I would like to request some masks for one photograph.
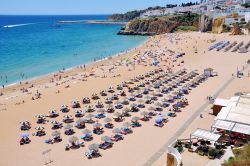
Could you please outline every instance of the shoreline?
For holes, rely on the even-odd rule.
[[[75,71],[76,70],[80,67],[84,65],[86,66],[86,69],[96,65],[101,62],[106,63],[104,62],[110,59],[108,58],[114,58],[122,56],[125,54],[129,53],[141,47],[151,40],[149,36],[146,40],[137,46],[133,48],[131,48],[125,51],[109,56],[105,57],[101,59],[99,59],[95,61],[94,60],[89,62],[73,66],[73,67],[66,68],[63,70],[56,71],[41,75],[29,78],[30,79],[20,80],[16,81],[16,82],[5,85],[4,84],[4,89],[2,86],[0,92],[3,91],[7,90],[7,92],[9,88],[14,88],[12,87],[18,86],[30,84],[32,84],[32,82],[35,82],[41,80],[46,79],[56,74],[58,74],[62,72],[62,74],[70,74],[70,73]],[[21,85],[20,83],[21,81]]]

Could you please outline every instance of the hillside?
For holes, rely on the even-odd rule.
[[[127,12],[123,14],[114,14],[108,17],[108,20],[111,21],[130,21],[138,17],[140,17],[141,14],[147,11],[152,10],[162,9],[162,7],[157,6],[155,7],[149,7],[148,9],[140,10],[136,10]]]

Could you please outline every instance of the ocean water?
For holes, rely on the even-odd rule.
[[[73,67],[78,65],[90,63],[95,59],[111,56],[123,51],[136,47],[146,41],[147,37],[137,36],[120,36],[115,34],[121,29],[121,25],[105,25],[81,23],[82,24],[62,24],[58,26],[54,23],[61,20],[104,20],[108,17],[105,15],[86,15],[82,16],[0,16],[0,84],[5,85],[51,73],[56,71]],[[10,28],[4,28],[7,24]]]

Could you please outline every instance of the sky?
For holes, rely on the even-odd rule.
[[[192,1],[190,0],[0,0],[0,14],[8,15],[9,14],[23,14],[21,15],[30,14],[36,15],[43,14],[48,14],[46,15],[53,14],[105,14],[122,13],[136,9],[144,9],[148,7],[155,6],[165,6],[166,4],[173,3],[173,4]]]

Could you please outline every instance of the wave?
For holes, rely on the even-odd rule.
[[[20,24],[8,25],[2,26],[5,28],[11,28],[16,27],[29,25],[33,24],[37,24],[35,23],[26,23],[24,24]]]

